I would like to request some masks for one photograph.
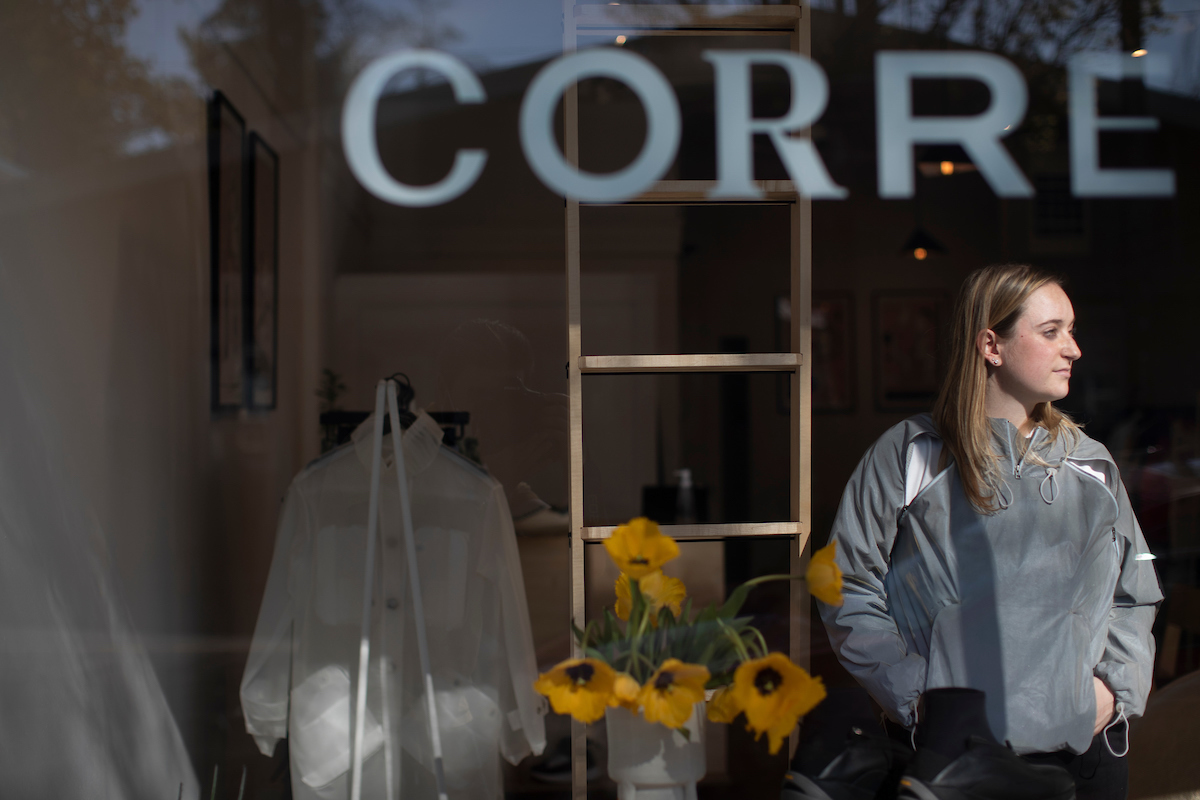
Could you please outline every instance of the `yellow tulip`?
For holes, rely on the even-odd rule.
[[[652,624],[657,627],[657,616],[660,609],[666,605],[677,618],[681,612],[681,604],[687,595],[686,588],[681,580],[663,575],[662,570],[656,570],[637,580],[639,588],[649,604]],[[632,609],[632,601],[630,583],[631,578],[623,573],[618,579],[615,586],[617,601],[615,609],[616,616],[622,620],[628,620]]]
[[[624,525],[618,527],[611,537],[604,540],[604,545],[608,553],[623,573],[633,578],[640,578],[661,568],[667,562],[679,556],[679,547],[671,537],[662,534],[657,524],[647,518],[639,517]]]
[[[780,653],[770,653],[764,658],[743,662],[735,672],[732,690],[734,701],[747,717],[747,729],[755,733],[757,739],[764,733],[768,734],[771,754],[777,753],[785,739],[796,726],[800,718],[824,699],[826,693],[820,678],[814,678]]]
[[[806,575],[810,593],[824,603],[834,606],[841,606],[843,602],[842,590],[843,584],[843,574],[835,562],[837,540],[833,540],[825,547],[813,553]]]
[[[718,689],[712,699],[707,703],[707,716],[709,720],[716,723],[727,724],[732,723],[741,711],[737,703],[731,687],[723,687]]]
[[[535,690],[548,698],[555,712],[561,714],[568,714],[585,724],[594,722],[604,716],[606,707],[614,704],[614,685],[618,677],[610,666],[596,659],[585,658],[567,660],[557,665],[550,671],[540,675],[534,684]]]
[[[641,687],[634,678],[627,673],[617,673],[613,691],[613,698],[609,705],[623,707],[636,714],[639,707],[638,699],[641,691]]]
[[[669,659],[662,664],[641,689],[639,699],[644,718],[649,722],[658,722],[669,728],[677,729],[683,726],[691,716],[695,703],[703,701],[705,696],[705,685],[710,677],[709,671],[705,666],[686,664],[676,659]]]

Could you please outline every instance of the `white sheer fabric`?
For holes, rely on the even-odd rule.
[[[499,755],[513,763],[544,748],[544,701],[532,690],[536,665],[515,535],[502,487],[485,472],[441,445],[441,429],[422,413],[403,437],[419,570],[449,794],[453,800],[485,800],[503,797]],[[295,479],[284,502],[271,569],[241,690],[246,725],[263,752],[270,755],[279,739],[289,735],[293,791],[297,800],[350,796],[351,716],[361,625],[373,418],[355,432],[354,441],[312,464]],[[415,638],[390,435],[385,437],[380,499],[380,536],[377,554],[364,745],[363,798],[436,798],[427,712]]]
[[[199,798],[200,788],[181,737],[149,659],[113,587],[112,578],[96,552],[106,540],[78,490],[68,478],[37,391],[6,348],[11,340],[0,304],[0,788],[5,798],[107,798],[114,800],[153,798]]]

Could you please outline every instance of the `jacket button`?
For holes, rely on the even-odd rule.
[[[386,602],[388,608],[392,610],[397,609],[399,604],[397,598],[389,597]]]

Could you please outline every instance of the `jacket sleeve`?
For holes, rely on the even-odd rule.
[[[289,702],[293,605],[289,584],[293,547],[297,539],[302,541],[306,538],[302,529],[308,524],[301,494],[293,486],[285,499],[278,525],[276,543],[265,591],[240,689],[240,695],[247,732],[253,736],[261,752],[272,756],[277,741],[287,736]]]
[[[504,717],[500,746],[502,756],[513,765],[530,754],[539,755],[544,751],[546,743],[544,716],[547,710],[546,701],[532,688],[538,676],[531,625],[520,558],[512,519],[502,486],[496,482],[488,503],[486,527],[487,548],[481,562],[482,574],[495,585],[499,596],[502,636],[500,704]]]
[[[875,699],[892,719],[908,728],[915,724],[915,705],[925,686],[927,663],[921,655],[909,652],[894,619],[889,613],[884,580],[904,498],[904,433],[899,425],[874,444],[860,462],[845,488],[829,540],[837,542],[836,561],[844,576],[843,605],[839,607],[818,603],[832,645],[841,663]]]
[[[1121,566],[1108,619],[1108,633],[1104,652],[1093,672],[1113,691],[1116,702],[1123,708],[1126,717],[1140,716],[1144,711],[1151,684],[1155,651],[1155,645],[1151,630],[1158,606],[1163,597],[1148,547],[1139,525],[1133,513],[1125,487],[1118,478],[1117,487],[1118,516],[1114,531]]]

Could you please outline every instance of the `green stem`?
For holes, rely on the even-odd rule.
[[[765,641],[765,638],[758,629],[748,625],[748,630],[752,631],[756,638],[760,647],[760,657],[765,657],[769,652],[768,647]]]
[[[751,660],[750,655],[744,643],[739,635],[722,620],[718,619],[722,631],[730,640],[741,657],[743,661]]]
[[[805,580],[805,575],[780,574],[764,575],[747,581],[741,586],[752,587],[764,583],[772,581],[785,580]]]
[[[645,663],[646,667],[649,669],[651,674],[654,672],[655,666],[652,660],[644,656],[640,654],[636,654],[636,658]],[[639,684],[645,681],[639,679]],[[649,675],[646,675],[647,679],[648,679]]]

